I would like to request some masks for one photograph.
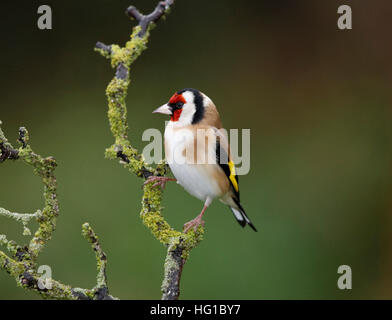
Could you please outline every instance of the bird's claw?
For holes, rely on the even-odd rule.
[[[176,179],[168,178],[170,177],[158,176],[149,176],[146,180],[143,185],[144,186],[150,183],[155,182],[152,186],[152,187],[161,186],[161,187],[163,190],[165,186],[168,181],[176,181]]]
[[[194,219],[184,224],[184,227],[183,232],[186,233],[187,233],[192,227],[194,231],[197,232],[197,230],[200,225],[203,227],[204,227],[205,223],[200,216],[199,216]]]

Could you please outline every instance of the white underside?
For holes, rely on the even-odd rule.
[[[204,202],[209,198],[212,200],[213,199],[221,196],[220,191],[215,181],[202,169],[197,167],[201,165],[193,164],[169,164],[170,167],[179,184],[188,192],[192,195]]]
[[[182,153],[182,151],[188,143],[193,143],[192,136],[173,130],[173,124],[169,122],[165,131],[165,141],[168,147],[169,153],[166,149],[166,158],[173,174],[181,186],[188,192],[195,197],[205,202],[208,198],[210,202],[215,198],[222,196],[221,191],[217,183],[211,175],[211,172],[216,164],[191,164]]]

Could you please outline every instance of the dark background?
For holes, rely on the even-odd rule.
[[[178,0],[170,15],[153,30],[148,48],[132,67],[128,102],[131,142],[141,150],[146,143],[141,141],[141,133],[148,128],[164,128],[164,117],[151,115],[151,111],[166,101],[174,91],[186,87],[195,87],[209,95],[217,105],[226,128],[251,128],[251,172],[240,179],[242,201],[259,232],[240,228],[226,207],[216,201],[207,211],[205,240],[192,252],[183,273],[181,298],[186,299],[311,299],[392,298],[392,270],[391,95],[391,27],[392,5],[391,1],[282,1]],[[33,150],[43,155],[53,155],[59,163],[57,173],[61,211],[53,238],[40,256],[39,263],[51,266],[54,278],[74,286],[94,287],[96,274],[95,257],[87,242],[81,237],[81,224],[87,220],[94,227],[109,258],[108,273],[111,294],[126,299],[159,299],[165,250],[143,225],[139,217],[141,195],[140,180],[129,174],[117,162],[104,160],[104,150],[113,140],[107,125],[105,89],[113,74],[108,62],[92,50],[96,41],[124,45],[133,25],[123,13],[131,3],[144,12],[150,12],[157,1],[136,0],[54,1],[2,1],[0,68],[0,116],[6,136],[15,143],[19,125],[29,128]],[[16,212],[32,212],[42,207],[42,184],[26,165],[8,161],[0,165],[0,206]],[[175,184],[169,184],[164,196],[165,218],[177,229],[200,212],[202,204]],[[31,299],[39,296],[17,287],[13,278],[0,271],[0,299]],[[337,287],[337,267],[343,264],[351,265],[353,273],[353,290],[340,292]],[[342,31],[337,28],[337,7],[342,4],[350,4],[353,10],[353,30]],[[37,7],[48,3],[53,9],[53,30],[40,31],[37,27]],[[0,232],[21,243],[29,240],[21,234],[22,226],[0,216]]]

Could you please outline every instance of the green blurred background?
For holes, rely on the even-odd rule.
[[[164,128],[164,117],[150,114],[152,110],[166,101],[174,91],[186,87],[195,87],[207,93],[219,108],[226,128],[251,128],[251,172],[240,178],[242,201],[259,232],[240,228],[227,208],[216,201],[207,212],[205,240],[192,252],[183,272],[181,299],[313,299],[392,298],[392,197],[391,94],[392,58],[391,25],[392,3],[388,1],[279,1],[189,0],[177,2],[170,15],[153,30],[148,48],[132,67],[128,102],[131,141],[141,150],[146,143],[140,140],[145,128]],[[99,235],[109,259],[108,274],[111,294],[124,299],[159,299],[166,250],[152,236],[140,221],[141,181],[125,171],[118,163],[104,159],[104,150],[113,140],[107,125],[105,88],[114,74],[108,62],[92,50],[96,41],[123,44],[129,36],[132,24],[123,12],[131,4],[148,13],[157,1],[136,0],[54,1],[2,1],[1,36],[0,118],[9,141],[15,142],[19,125],[29,128],[33,150],[43,155],[53,155],[58,161],[57,173],[61,211],[53,238],[40,256],[39,263],[51,266],[54,278],[77,287],[94,287],[96,274],[95,257],[87,242],[81,237],[81,225],[88,220]],[[31,212],[42,207],[42,184],[27,165],[7,161],[0,166],[0,206],[16,212]],[[165,217],[177,229],[200,212],[202,204],[175,184],[168,184],[164,197]],[[34,299],[40,297],[17,287],[13,278],[0,271],[0,299]],[[48,3],[53,9],[53,31],[41,31],[36,27],[37,7]],[[353,6],[353,30],[343,31],[337,29],[337,7],[344,3]],[[21,242],[28,242],[19,223],[0,217],[0,233]],[[337,289],[337,267],[344,264],[350,265],[353,272],[353,290],[343,291]]]

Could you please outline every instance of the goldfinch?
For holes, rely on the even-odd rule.
[[[212,100],[203,93],[195,89],[188,88],[176,92],[169,100],[170,101],[152,112],[171,116],[170,120],[166,126],[164,136],[165,155],[171,170],[176,179],[164,177],[150,177],[145,183],[153,182],[163,187],[167,181],[175,180],[189,193],[204,202],[204,207],[198,216],[184,225],[184,232],[188,232],[192,228],[196,231],[199,225],[204,225],[203,216],[207,208],[214,199],[218,199],[223,203],[229,206],[239,224],[243,227],[249,225],[253,230],[257,231],[240,204],[239,186],[234,164],[230,156],[230,151],[227,138],[223,133],[219,114]]]

